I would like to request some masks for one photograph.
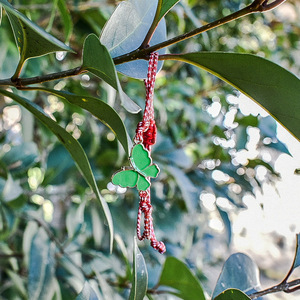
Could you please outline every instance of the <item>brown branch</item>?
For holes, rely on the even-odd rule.
[[[78,75],[87,72],[80,67],[77,67],[72,69],[55,73],[27,78],[18,78],[14,80],[10,79],[11,78],[8,79],[0,80],[0,86],[13,86],[17,88],[21,88],[25,86],[33,84],[46,82],[65,78]]]
[[[291,293],[295,291],[300,289],[300,279],[297,279],[290,282],[282,282],[279,284],[261,291],[253,293],[247,296],[251,299],[255,299],[261,296],[262,296],[273,293],[280,292],[282,291],[287,293]],[[293,288],[291,290],[291,287],[295,287]]]

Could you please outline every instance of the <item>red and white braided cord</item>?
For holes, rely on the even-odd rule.
[[[135,144],[142,143],[147,150],[151,153],[151,147],[156,141],[156,126],[154,118],[153,96],[154,92],[154,87],[157,68],[158,58],[158,53],[156,52],[150,55],[147,78],[145,81],[146,91],[145,112],[144,110],[143,120],[139,122],[136,130],[136,135],[134,139]],[[152,215],[152,210],[151,200],[150,187],[145,191],[140,191],[139,194],[140,199],[138,212],[137,219],[137,235],[139,240],[149,239],[152,247],[162,253],[166,252],[166,248],[163,242],[157,240],[154,231]],[[142,213],[144,216],[144,230],[141,235],[141,225]]]

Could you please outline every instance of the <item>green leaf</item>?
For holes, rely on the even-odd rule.
[[[10,270],[6,270],[7,273],[11,279],[13,283],[14,287],[14,289],[18,290],[19,293],[22,298],[22,299],[26,299],[27,297],[26,289],[25,288],[24,281],[23,281],[21,276],[14,272]],[[1,11],[1,7],[0,9]]]
[[[237,289],[229,289],[223,292],[214,299],[216,300],[246,300],[251,299],[248,296],[241,291]]]
[[[11,202],[19,197],[23,192],[23,190],[21,186],[19,181],[15,181],[9,173],[6,181],[1,195],[0,195],[2,199],[6,202]]]
[[[86,281],[84,284],[83,288],[79,295],[77,296],[75,300],[99,300],[97,296],[97,295],[94,290],[88,282]]]
[[[63,0],[58,0],[58,6],[63,22],[64,26],[65,38],[66,42],[68,43],[71,37],[73,29],[73,24],[70,12],[69,11],[67,6],[67,2]]]
[[[154,18],[159,0],[148,1],[150,0],[128,0],[120,3],[106,24],[102,32],[100,40],[102,44],[106,46],[113,58],[130,52],[137,49],[142,43],[147,33],[150,28]],[[145,79],[147,75],[148,62],[144,60],[139,60],[117,65],[116,70],[128,76],[141,79]],[[150,45],[154,45],[163,41],[166,40],[166,27],[164,18],[159,24],[150,42]],[[165,54],[165,48],[158,51],[161,54]],[[158,64],[158,70],[160,70],[162,66],[161,60]]]
[[[84,222],[84,213],[86,205],[86,201],[84,201],[75,209],[74,207],[70,207],[67,214],[66,219],[66,225],[69,239],[73,239],[79,234],[81,229]]]
[[[168,257],[165,262],[158,284],[160,286],[167,286],[172,288],[177,291],[169,292],[182,299],[189,300],[205,300],[204,292],[199,281],[192,273],[184,263],[174,257]]]
[[[4,0],[0,0],[0,4],[1,3],[5,9],[10,21],[14,34],[15,38],[20,54],[20,66],[29,58],[40,56],[50,53],[58,51],[69,51],[73,52],[73,50],[69,47],[51,35],[31,21],[25,16],[21,13],[13,8],[13,7],[8,1]]]
[[[83,61],[82,68],[87,70],[105,81],[117,90],[118,90],[117,76],[113,61],[108,51],[104,45],[102,45],[98,37],[94,34],[89,34],[86,38],[84,42],[83,51]]]
[[[60,91],[55,90],[46,88],[36,88],[39,90],[47,92],[58,96],[66,100],[70,103],[79,106],[93,114],[96,117],[104,124],[111,129],[118,139],[122,145],[127,155],[129,155],[129,140],[127,131],[123,122],[118,113],[110,106],[104,102],[97,98],[77,95],[68,92]]]
[[[36,300],[52,299],[53,293],[52,287],[54,276],[54,260],[55,246],[51,242],[44,229],[40,228],[33,238],[29,258],[29,263],[28,286],[28,297],[33,300],[38,299]]]
[[[296,76],[280,66],[274,63],[260,57],[248,54],[212,52],[207,53],[203,52],[199,52],[180,55],[174,55],[174,59],[189,63],[204,69],[232,85],[251,98],[265,109],[279,122],[300,141],[300,103],[299,99],[300,81]]]
[[[228,214],[225,210],[221,209],[217,204],[216,206],[218,211],[220,215],[225,226],[227,237],[227,245],[229,246],[231,242],[232,235],[232,231],[231,222]]]
[[[22,244],[22,248],[24,255],[24,263],[27,268],[29,264],[29,262],[30,251],[31,247],[32,241],[37,232],[39,228],[36,222],[32,221],[29,221],[24,231]]]
[[[138,113],[141,109],[138,105],[129,98],[123,91],[117,75],[114,63],[108,51],[104,45],[102,45],[98,37],[94,34],[89,34],[85,40],[83,50],[83,61],[82,68],[87,70],[98,77],[102,79],[114,88],[119,92],[122,105],[131,113]]]
[[[39,106],[32,102],[24,98],[10,92],[0,89],[0,93],[14,100],[24,107],[29,111],[55,134],[71,155],[76,163],[84,178],[91,188],[95,194],[98,199],[107,222],[108,227],[110,232],[110,247],[112,250],[113,236],[113,225],[111,216],[110,211],[106,202],[101,195],[99,191],[87,157],[83,149],[77,140],[70,134],[66,130],[61,127],[44,112]]]
[[[39,155],[38,149],[36,144],[32,142],[27,142],[29,143],[23,143],[19,145],[11,147],[10,151],[7,152],[1,159],[2,162],[6,164],[12,174],[18,173],[26,171],[33,165],[37,162]]]
[[[180,0],[159,0],[158,2],[158,6],[160,6],[160,10],[158,20],[160,21],[168,12],[172,7],[176,5]]]
[[[145,261],[143,256],[138,247],[136,238],[134,238],[133,264],[133,269],[132,286],[129,298],[129,300],[143,300],[147,290],[148,282],[148,275]]]
[[[175,179],[178,186],[181,191],[182,197],[184,200],[187,208],[190,212],[194,211],[198,204],[199,194],[195,186],[183,170],[175,166],[170,165],[166,165],[165,168],[170,174]]]
[[[260,287],[259,276],[259,271],[257,265],[252,261],[250,257],[242,253],[235,253],[228,258],[224,265],[221,273],[219,277],[215,288],[213,294],[212,299],[227,289],[232,288],[236,288],[248,293],[253,292]]]

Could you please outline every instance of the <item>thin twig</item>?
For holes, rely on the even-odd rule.
[[[143,49],[148,47],[151,39],[157,27],[159,22],[158,18],[162,7],[162,0],[158,0],[158,3],[155,15],[151,25],[144,39],[144,40],[139,48],[139,49]]]
[[[282,282],[279,284],[267,289],[253,293],[247,296],[251,299],[255,299],[261,296],[263,296],[269,294],[284,291],[282,292],[290,293],[300,289],[300,279],[297,279],[290,282]],[[291,287],[293,287],[296,286],[295,288],[291,289]]]
[[[80,67],[75,68],[71,69],[68,70],[55,73],[27,78],[18,78],[17,80],[13,81],[9,79],[0,80],[0,86],[13,86],[17,88],[21,88],[28,85],[50,81],[66,78],[78,75],[87,72]]]

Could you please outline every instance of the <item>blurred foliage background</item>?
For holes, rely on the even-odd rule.
[[[40,105],[73,135],[83,146],[91,163],[98,185],[112,212],[116,235],[113,252],[110,256],[106,227],[98,210],[98,204],[82,178],[71,157],[50,131],[34,120],[30,113],[6,98],[0,98],[0,299],[23,299],[27,297],[25,286],[29,278],[40,270],[29,270],[30,259],[48,258],[53,266],[49,271],[55,273],[50,298],[55,294],[56,299],[73,299],[80,291],[86,278],[100,286],[99,293],[106,295],[104,299],[123,299],[129,296],[133,242],[138,204],[138,191],[116,188],[110,184],[111,175],[128,160],[112,132],[88,113],[53,96],[34,91],[18,92]],[[157,78],[154,103],[158,130],[158,141],[153,150],[153,160],[160,165],[161,173],[152,184],[152,198],[156,235],[166,243],[167,251],[165,256],[158,254],[145,242],[138,243],[146,261],[149,274],[149,289],[157,283],[165,257],[174,256],[186,262],[208,292],[213,288],[207,277],[207,266],[220,265],[230,251],[232,236],[231,214],[247,208],[242,198],[259,190],[264,182],[275,184],[280,175],[274,171],[274,162],[280,153],[288,153],[288,148],[277,139],[275,121],[265,113],[251,114],[242,110],[243,96],[227,84],[201,70],[189,65],[167,61]],[[257,54],[278,63],[299,75],[300,61],[300,19],[299,0],[289,1],[270,13],[252,15],[230,23],[189,40],[172,46],[172,53],[199,51],[228,51]],[[99,34],[118,2],[109,0],[79,1],[18,0],[13,2],[14,7],[58,38],[68,43],[78,53],[59,53],[29,60],[21,75],[25,78],[69,69],[80,65],[83,41],[89,33]],[[248,4],[239,0],[221,1],[183,0],[166,16],[168,36],[172,37],[229,14]],[[91,75],[83,75],[44,84],[48,87],[97,96],[113,106],[122,117],[129,133],[133,136],[142,114],[131,115],[121,107],[112,88]],[[19,56],[8,20],[4,13],[0,29],[0,79],[9,78],[15,70]],[[124,91],[143,108],[145,95],[143,82],[119,74]],[[170,299],[165,296],[155,295],[153,299]],[[59,251],[55,253],[53,244],[60,245]]]

